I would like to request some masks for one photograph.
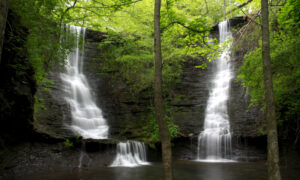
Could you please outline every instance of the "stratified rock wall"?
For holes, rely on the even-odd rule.
[[[142,116],[150,112],[150,105],[151,99],[147,96],[138,97],[131,94],[130,89],[126,84],[126,83],[119,78],[114,78],[115,73],[119,72],[105,72],[101,71],[101,65],[107,60],[102,54],[103,49],[99,48],[99,44],[106,36],[106,34],[90,30],[86,30],[86,40],[84,58],[84,66],[83,70],[89,82],[91,89],[96,100],[97,105],[101,108],[105,119],[106,119],[109,126],[109,138],[128,139],[133,139],[138,138],[133,131],[137,131],[144,125],[142,120]]]
[[[231,128],[234,136],[243,137],[252,137],[261,136],[259,129],[261,125],[263,117],[261,113],[258,108],[249,108],[250,102],[250,97],[247,93],[247,89],[241,85],[241,83],[235,80],[237,75],[238,68],[242,65],[244,53],[237,50],[233,50],[231,55],[232,65],[233,70],[235,73],[235,77],[231,83],[230,92],[230,97],[228,103],[228,113],[230,118]]]
[[[210,85],[210,80],[213,78],[214,74],[212,70],[213,63],[208,63],[207,69],[196,68],[194,67],[203,63],[198,60],[190,59],[184,64],[183,68],[183,72],[181,78],[181,82],[177,85],[175,89],[176,97],[171,103],[172,113],[174,121],[179,127],[179,129],[183,136],[197,136],[203,128],[204,118],[207,100],[208,100]]]
[[[71,123],[71,116],[70,107],[68,103],[66,102],[65,98],[64,85],[61,80],[59,71],[55,72],[52,72],[46,77],[54,83],[50,88],[50,90],[46,90],[42,87],[39,87],[35,96],[37,100],[37,107],[35,108],[34,117],[35,117],[34,126],[36,131],[42,134],[50,135],[51,137],[61,139],[70,137],[75,135],[68,127]]]
[[[86,30],[86,39],[84,55],[84,71],[89,83],[97,104],[101,108],[109,126],[109,137],[121,139],[132,139],[139,138],[133,131],[139,130],[143,125],[143,116],[151,111],[150,106],[152,101],[149,92],[144,95],[135,96],[130,93],[130,88],[122,80],[113,78],[113,75],[119,72],[101,72],[101,64],[105,63],[106,59],[102,54],[103,49],[99,48],[99,42],[106,38],[107,34],[90,30]],[[213,67],[213,63],[209,63],[206,69],[195,68],[195,66],[201,64],[200,60],[190,59],[183,65],[183,72],[181,78],[181,82],[176,85],[174,90],[175,94],[175,98],[170,102],[172,114],[175,124],[179,125],[180,135],[186,137],[196,137],[203,128],[204,115],[210,87],[210,80],[214,77]],[[45,132],[56,136],[66,137],[75,135],[66,129],[67,125],[71,123],[70,111],[68,106],[64,99],[64,94],[61,90],[62,86],[57,73],[51,74],[50,79],[54,80],[56,84],[52,88],[50,93],[42,93],[46,108],[42,114],[38,118],[40,129]],[[248,109],[249,101],[246,91],[239,83],[233,80],[231,83],[229,106],[228,108],[233,136],[242,137],[254,137],[259,136],[257,119],[260,115],[256,109]],[[235,72],[241,64],[243,59],[243,52],[233,51],[232,56],[233,68]],[[233,25],[238,25],[245,22],[245,18],[234,18],[229,22]],[[217,26],[214,26],[212,33],[214,37],[218,37]]]

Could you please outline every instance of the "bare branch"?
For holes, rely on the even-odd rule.
[[[208,7],[207,0],[205,0],[206,10],[206,14],[209,15],[209,11]]]
[[[247,19],[250,19],[251,22],[252,20],[255,24],[260,25],[259,23],[254,20],[257,16],[257,14],[256,14],[252,17],[254,17],[254,19],[248,15],[242,10],[241,10],[243,14],[244,14]],[[259,10],[258,13],[260,13]]]
[[[184,24],[184,23],[178,21],[174,21],[170,23],[166,26],[160,29],[161,33],[162,33],[169,27],[175,24],[178,24],[187,29],[193,32],[199,33],[203,33],[207,32],[207,30],[201,31],[200,31],[196,29],[194,29],[185,25]]]
[[[254,20],[258,17],[259,17],[259,16],[261,12],[261,10],[259,10],[252,18],[247,16],[250,20],[248,20],[250,21],[237,32],[240,33],[240,37],[238,38],[237,42],[239,42],[246,31],[249,25],[253,22],[257,24],[257,25],[261,25]]]
[[[93,1],[100,4],[102,4],[102,6],[98,6],[88,7],[91,8],[100,8],[98,9],[103,8],[111,8],[123,6],[133,4],[141,1],[143,0],[138,0],[126,3],[111,5],[106,5],[102,2],[100,2],[96,0]]]
[[[229,11],[228,10],[228,14],[229,14],[241,8],[242,8],[252,2],[254,0],[248,0],[248,1],[242,4],[241,4]]]

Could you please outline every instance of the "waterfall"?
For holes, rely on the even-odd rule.
[[[103,117],[101,109],[97,106],[92,95],[87,79],[82,70],[84,57],[84,50],[85,28],[73,26],[69,26],[69,31],[76,36],[75,40],[76,46],[72,52],[68,55],[66,65],[66,72],[61,74],[61,78],[63,83],[64,83],[66,95],[65,99],[69,104],[71,108],[72,122],[70,127],[76,134],[80,135],[84,138],[101,139],[107,138],[108,134],[108,127],[106,121]],[[80,38],[82,35],[82,44],[80,48]],[[82,49],[82,53],[80,53],[80,49]]]
[[[230,45],[228,45],[219,58],[215,61],[215,75],[211,82],[212,86],[209,96],[205,113],[204,126],[204,130],[199,134],[198,139],[198,149],[197,160],[206,161],[216,162],[220,161],[221,162],[226,161],[230,159],[231,153],[231,136],[229,119],[227,109],[227,105],[229,94],[230,82],[233,76],[231,71],[230,52]],[[218,28],[219,26],[220,44],[232,37],[230,30],[228,21],[224,21],[218,24]]]
[[[129,167],[133,167],[141,165],[146,165],[150,164],[146,159],[146,151],[145,144],[137,141],[127,141],[125,142],[121,142],[117,144],[117,154],[115,159],[111,165],[113,167],[120,166]]]

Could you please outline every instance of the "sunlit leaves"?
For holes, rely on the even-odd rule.
[[[300,17],[295,14],[300,14],[300,6],[295,6],[300,1],[294,0],[288,0],[284,7],[276,14],[271,14],[272,19],[278,19],[278,22],[272,24],[270,44],[272,65],[273,79],[274,93],[276,108],[277,119],[282,128],[287,127],[287,132],[293,136],[292,133],[298,134],[297,130],[292,127],[300,122],[300,92],[300,53],[299,49],[300,45],[300,35],[297,27],[299,26],[298,22]],[[251,47],[249,50],[253,50],[246,55],[242,66],[239,70],[238,80],[241,80],[242,84],[247,87],[250,95],[251,95],[252,105],[262,104],[264,99],[263,82],[262,62],[260,45],[255,42],[255,40],[259,34],[254,28],[243,39],[247,39],[248,43],[246,46]],[[254,41],[254,47],[259,45],[259,48],[252,48],[250,43]],[[279,131],[282,138],[284,134],[280,131]],[[283,3],[279,1],[276,3]]]
[[[22,27],[26,28],[27,32],[28,32],[25,45],[26,50],[29,54],[29,59],[34,69],[35,74],[34,75],[37,82],[39,86],[43,86],[47,87],[47,85],[52,84],[45,78],[48,74],[48,72],[63,65],[66,56],[66,52],[70,49],[72,45],[68,43],[60,43],[60,36],[64,36],[66,34],[61,31],[61,27],[57,22],[57,15],[60,11],[59,6],[62,1],[54,0],[16,0],[11,2],[11,8],[20,18]]]
[[[298,0],[288,0],[284,7],[282,8],[280,13],[278,16],[278,21],[280,24],[281,28],[282,28],[292,33],[297,33],[299,36],[300,32],[300,1]]]

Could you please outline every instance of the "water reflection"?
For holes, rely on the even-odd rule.
[[[267,179],[267,171],[265,166],[265,162],[243,163],[206,163],[191,161],[175,161],[174,166],[174,179],[177,180],[243,180],[263,180]],[[153,163],[150,165],[131,168],[121,167],[106,167],[84,168],[74,168],[66,170],[56,170],[55,173],[48,173],[25,177],[14,178],[14,179],[31,180],[104,180],[158,180],[163,179],[162,167],[161,163]],[[283,169],[283,179],[297,179],[300,175],[300,170],[295,168],[290,168],[288,169]]]

